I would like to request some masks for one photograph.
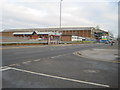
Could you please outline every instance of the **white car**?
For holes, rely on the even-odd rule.
[[[42,38],[37,38],[39,39],[35,39],[38,40],[42,40]]]

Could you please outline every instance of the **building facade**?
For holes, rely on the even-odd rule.
[[[87,38],[95,39],[99,40],[101,36],[106,35],[108,35],[108,32],[105,31],[97,28],[97,29],[94,27],[63,27],[65,28],[61,27],[63,28],[42,28],[26,29],[16,29],[4,30],[2,33],[1,31],[2,35],[2,36],[11,37],[28,37],[30,39],[35,39],[45,37],[43,38],[48,38],[48,34],[46,33],[54,33],[53,36],[53,37],[57,37],[57,33],[61,33],[60,35],[60,39],[63,41],[71,41],[71,37],[73,36],[77,36]],[[56,36],[55,34],[56,32]]]

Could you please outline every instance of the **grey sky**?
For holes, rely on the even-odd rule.
[[[59,4],[60,0],[3,0],[2,5],[0,6],[2,9],[2,14],[0,14],[2,17],[2,22],[0,22],[1,26],[2,24],[2,28],[1,30],[7,29],[20,28],[32,28],[51,27],[55,27],[59,26],[59,19],[60,13]],[[120,0],[63,0],[62,3],[62,26],[95,26],[99,25],[101,29],[108,30],[114,34],[116,37],[118,33],[118,1]]]

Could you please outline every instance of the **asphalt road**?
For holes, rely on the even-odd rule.
[[[3,69],[1,69],[3,77],[2,76],[3,84],[3,88],[117,88],[118,86],[118,64],[116,63],[106,62],[102,61],[92,60],[74,55],[73,52],[74,52],[87,49],[96,48],[107,47],[107,45],[103,44],[83,44],[79,45],[69,45],[49,46],[39,46],[25,47],[27,46],[21,47],[13,47],[15,48],[10,47],[6,47],[6,49],[3,49],[2,54],[2,63]]]

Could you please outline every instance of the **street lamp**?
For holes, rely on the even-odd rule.
[[[62,6],[62,1],[64,0],[60,0],[60,24],[59,29],[61,29],[61,18]],[[59,36],[59,43],[61,39],[61,36]]]
[[[62,1],[64,0],[60,0],[60,29],[61,27],[61,18],[62,6]]]

